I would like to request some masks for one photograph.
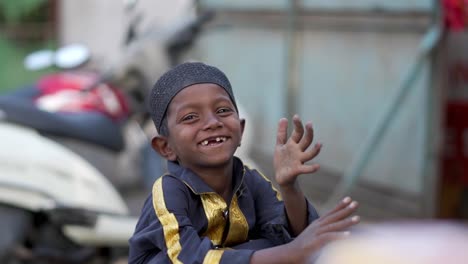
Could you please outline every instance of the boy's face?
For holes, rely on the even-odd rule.
[[[209,83],[202,83],[189,86],[178,93],[172,100],[168,108],[167,115],[167,122],[169,133],[167,138],[166,153],[162,153],[167,159],[175,161],[176,160],[183,166],[189,168],[216,167],[225,165],[232,161],[233,155],[240,143],[244,127],[244,120],[239,119],[238,113],[236,112],[235,107],[226,91],[218,85]]]

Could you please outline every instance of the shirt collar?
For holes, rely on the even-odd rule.
[[[210,187],[197,175],[191,170],[181,166],[177,162],[168,161],[168,170],[170,174],[178,178],[184,182],[195,194],[208,193],[214,192],[214,190]],[[233,174],[233,186],[234,186],[233,190],[235,190],[242,184],[244,173],[244,166],[242,162],[238,157],[234,157]]]

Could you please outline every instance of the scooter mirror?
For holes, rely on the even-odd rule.
[[[70,44],[58,49],[55,53],[54,60],[54,64],[58,67],[62,69],[71,69],[80,66],[89,60],[91,55],[88,47],[82,44]]]
[[[28,54],[25,58],[23,62],[24,67],[28,70],[33,71],[44,69],[53,65],[54,51],[50,50],[41,50]]]

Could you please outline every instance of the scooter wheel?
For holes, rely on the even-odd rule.
[[[0,263],[4,264],[8,264],[21,263],[16,257],[15,253],[15,249],[20,245],[21,245],[32,225],[33,217],[31,213],[23,209],[2,204],[0,204]]]

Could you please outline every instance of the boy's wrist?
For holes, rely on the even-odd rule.
[[[288,264],[303,263],[306,258],[305,252],[302,248],[297,246],[297,243],[293,243],[294,241],[274,247],[258,250],[253,253],[250,263],[275,263]]]
[[[295,243],[293,241],[283,245],[288,249],[286,250],[288,253],[288,258],[289,262],[287,263],[304,263],[305,258],[304,249],[303,249]]]
[[[300,190],[300,189],[299,185],[297,181],[294,181],[294,182],[286,184],[279,184],[279,188],[282,193],[296,192]]]

